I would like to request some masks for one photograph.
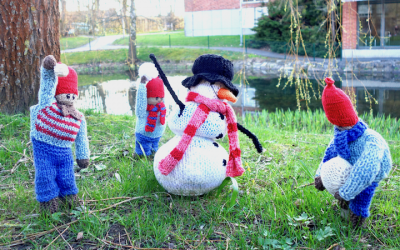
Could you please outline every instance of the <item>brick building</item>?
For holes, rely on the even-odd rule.
[[[192,36],[223,35],[238,35],[242,32],[245,34],[255,34],[251,30],[256,24],[258,19],[263,15],[267,15],[267,7],[262,7],[262,2],[268,2],[264,0],[185,0],[185,36]]]
[[[343,32],[343,49],[342,56],[345,58],[400,58],[400,0],[379,0],[375,1],[371,0],[342,0],[343,4],[342,18]]]

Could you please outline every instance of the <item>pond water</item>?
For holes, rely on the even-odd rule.
[[[359,114],[372,111],[375,115],[381,114],[393,117],[400,118],[400,80],[390,77],[351,77],[341,76],[342,81],[336,81],[335,85],[341,88],[347,92],[355,94],[355,98],[357,103],[357,110]],[[271,112],[277,109],[289,110],[297,110],[296,91],[294,86],[283,87],[287,79],[282,78],[280,87],[277,87],[279,75],[247,75],[248,85],[239,84],[238,76],[235,81],[240,92],[238,101],[232,105],[237,113],[260,111],[264,109]],[[137,81],[129,81],[128,76],[118,75],[116,80],[108,80],[103,82],[97,78],[98,83],[79,86],[79,98],[77,103],[77,107],[83,109],[93,109],[97,111],[112,114],[125,114],[132,115],[134,112],[136,89]],[[191,71],[183,74],[177,75],[173,73],[167,73],[170,84],[180,99],[184,101],[188,90],[181,85],[182,80],[191,75]],[[166,89],[165,103],[168,114],[175,106],[171,96]],[[308,105],[311,110],[322,109],[322,104],[320,99],[312,98]],[[312,86],[317,93],[323,90],[316,80],[311,80]],[[300,97],[301,109],[306,110],[306,101]],[[365,99],[368,94],[376,100],[371,102]]]

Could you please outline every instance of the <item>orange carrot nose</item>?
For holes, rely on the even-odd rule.
[[[234,103],[238,100],[237,99],[232,92],[225,88],[221,88],[221,90],[220,88],[217,95],[219,99],[224,99],[229,101],[233,103]]]

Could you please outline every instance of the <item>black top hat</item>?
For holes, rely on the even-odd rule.
[[[232,62],[220,56],[212,54],[206,54],[202,55],[196,59],[192,68],[193,76],[189,77],[182,81],[182,86],[189,88],[197,85],[203,79],[211,83],[219,82],[223,83],[236,97],[238,95],[239,91],[233,83],[231,82],[233,78],[234,74],[233,66]]]

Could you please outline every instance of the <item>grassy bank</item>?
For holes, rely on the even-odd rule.
[[[77,48],[89,43],[89,38],[91,42],[92,41],[94,40],[93,38],[83,37],[77,36],[79,37],[69,37],[61,38],[60,40],[60,44],[61,50]]]
[[[243,59],[243,54],[238,52],[222,51],[218,50],[198,49],[174,48],[143,47],[139,47],[137,50],[137,55],[139,60],[146,62],[150,62],[149,54],[154,53],[159,61],[175,62],[188,61],[193,61],[202,54],[218,54],[229,60],[238,60]],[[119,49],[117,50],[89,51],[85,52],[63,53],[61,55],[61,61],[69,65],[107,62],[108,63],[121,63],[126,61],[128,57],[128,49]],[[255,55],[247,55],[249,58],[260,57]]]
[[[215,190],[204,196],[191,198],[167,195],[157,182],[153,174],[152,163],[145,159],[136,161],[131,158],[135,146],[134,129],[135,117],[98,114],[87,111],[86,115],[92,160],[88,170],[76,172],[76,179],[80,191],[79,195],[89,211],[85,212],[74,210],[49,216],[38,214],[39,206],[34,197],[34,171],[31,145],[29,141],[29,117],[22,115],[8,116],[0,114],[0,245],[14,244],[18,247],[42,248],[49,246],[54,249],[79,248],[99,248],[103,246],[133,245],[138,248],[207,249],[267,249],[271,248],[290,249],[326,249],[335,244],[348,249],[374,248],[393,249],[400,245],[399,193],[400,189],[400,140],[397,133],[382,133],[390,147],[394,164],[390,178],[381,182],[371,207],[372,215],[367,221],[367,228],[355,231],[339,217],[340,212],[333,197],[326,192],[319,192],[311,185],[315,171],[332,136],[332,127],[323,122],[321,113],[263,113],[258,118],[247,116],[242,123],[258,136],[267,152],[258,155],[247,137],[240,133],[242,158],[246,171],[242,177],[237,178],[241,190],[236,204],[231,210],[227,209],[227,197],[230,193],[228,186],[223,191],[223,196],[217,198]],[[388,124],[393,125],[395,121],[391,119],[374,122],[371,117],[370,126],[381,132],[389,129]],[[160,144],[164,144],[174,135],[167,129]],[[224,147],[229,147],[226,136],[221,142]],[[83,232],[83,238],[77,241],[77,234]],[[56,238],[63,232],[63,237]]]
[[[170,46],[191,46],[230,47],[239,47],[240,41],[240,35],[212,36],[199,36],[193,37],[189,36],[185,36],[184,31],[180,32],[167,34],[137,35],[137,44],[141,46]],[[117,40],[112,44],[116,45],[129,45],[129,37],[125,37]],[[251,36],[246,36],[246,39],[250,39]]]
[[[114,80],[118,80],[129,79],[129,76],[125,74],[121,74],[103,75],[90,75],[80,74],[79,77],[79,86],[90,85],[97,83],[105,82],[107,81]]]

